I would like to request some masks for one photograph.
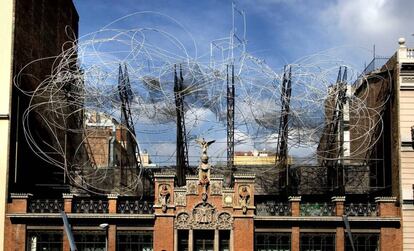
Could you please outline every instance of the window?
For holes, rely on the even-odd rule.
[[[33,230],[29,230],[27,233],[27,245],[26,250],[29,251],[59,251],[63,250],[63,233],[60,231],[53,231]]]
[[[118,231],[117,234],[117,250],[120,251],[153,251],[153,235],[151,231]]]
[[[214,249],[214,231],[212,230],[195,230],[194,233],[194,251],[213,251]]]
[[[331,234],[309,233],[301,233],[300,238],[300,250],[303,251],[328,251],[335,250],[335,234]]]
[[[103,231],[78,231],[74,232],[74,237],[75,241],[78,251],[103,251],[105,250],[106,240],[106,233]]]
[[[189,231],[187,230],[178,230],[178,250],[183,251],[188,251],[188,245]]]
[[[258,251],[290,251],[291,245],[291,234],[289,233],[256,233],[255,236],[255,250]]]
[[[354,245],[356,251],[378,251],[379,249],[379,234],[354,234],[353,232],[352,237]],[[351,244],[348,236],[345,232],[346,236],[346,244],[345,249],[346,251],[351,250],[352,250]]]
[[[230,231],[228,230],[219,230],[219,250],[222,251],[230,251]]]

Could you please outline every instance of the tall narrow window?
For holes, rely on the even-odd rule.
[[[194,251],[213,251],[214,249],[214,231],[212,230],[195,230],[194,233]]]
[[[228,230],[220,230],[219,235],[219,250],[222,251],[230,251],[230,231]]]
[[[188,247],[189,231],[187,230],[178,230],[178,250],[183,251],[188,251]]]

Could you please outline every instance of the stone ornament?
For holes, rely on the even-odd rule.
[[[214,195],[221,195],[222,193],[222,186],[221,182],[217,181],[215,181],[211,183],[211,194]]]
[[[216,228],[219,229],[231,229],[232,227],[232,218],[230,214],[226,212],[221,212],[223,213],[218,214]]]
[[[227,207],[232,207],[233,205],[233,193],[224,193],[223,196],[223,205]]]
[[[175,220],[175,228],[180,229],[226,229],[228,230],[232,228],[233,220],[231,216],[228,212],[217,212],[214,206],[208,203],[201,203],[196,205],[190,214],[187,212],[180,212],[177,216]]]
[[[198,193],[197,189],[197,185],[196,181],[187,181],[187,194],[193,195],[197,195]]]
[[[186,206],[186,192],[175,192],[174,195],[175,195],[174,198],[175,205],[180,206]]]
[[[212,224],[214,219],[215,209],[211,204],[207,203],[201,203],[203,204],[198,204],[193,210],[193,216],[194,222],[200,226],[206,225],[204,226],[208,227],[211,223]]]
[[[239,205],[242,207],[243,213],[244,214],[248,213],[247,212],[247,207],[249,206],[250,200],[250,187],[246,185],[242,185],[244,186],[239,186],[238,192],[239,194]]]
[[[170,185],[166,184],[160,184],[159,187],[158,192],[159,190],[159,203],[160,203],[162,208],[162,212],[166,213],[167,211],[167,206],[170,201],[170,194],[171,196],[170,189]]]
[[[200,146],[202,150],[201,161],[201,162],[198,167],[198,171],[199,183],[201,185],[206,189],[210,182],[210,172],[211,166],[208,162],[208,157],[207,152],[208,148],[211,144],[215,142],[215,140],[207,142],[206,142],[204,138],[202,140],[198,139],[196,141]]]
[[[188,213],[184,212],[180,213],[179,213],[176,218],[175,223],[176,228],[181,229],[189,229],[191,226],[191,222],[190,215]]]

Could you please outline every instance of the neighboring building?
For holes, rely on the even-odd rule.
[[[276,165],[278,159],[275,153],[270,151],[262,150],[264,151],[253,150],[255,151],[242,152],[244,151],[235,152],[234,157],[234,165],[237,166],[253,166],[257,165],[261,166],[268,165]],[[292,164],[292,157],[288,157],[288,164]]]

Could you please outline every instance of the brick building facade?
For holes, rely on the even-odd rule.
[[[409,128],[413,122],[408,118],[414,109],[410,101],[412,89],[411,65],[414,53],[402,45],[395,59],[388,64],[395,69],[393,83],[396,98],[392,100],[390,122],[392,136],[390,162],[387,167],[390,172],[390,189],[369,194],[335,194],[331,191],[322,195],[303,190],[291,196],[261,192],[268,189],[256,189],[264,185],[254,173],[235,173],[233,187],[226,187],[223,176],[215,175],[215,169],[202,160],[199,167],[199,176],[186,176],[186,185],[182,187],[175,186],[175,173],[154,173],[154,195],[146,197],[121,196],[114,194],[103,196],[70,193],[69,187],[64,184],[61,173],[56,174],[45,169],[36,169],[43,164],[33,156],[19,155],[30,149],[26,146],[16,146],[16,142],[25,142],[21,134],[17,135],[19,114],[17,94],[13,93],[12,107],[6,109],[12,116],[0,116],[2,120],[11,118],[7,128],[0,127],[6,136],[10,151],[5,151],[10,163],[1,163],[1,170],[10,176],[4,175],[2,195],[4,199],[3,219],[5,219],[4,250],[70,250],[69,241],[63,227],[61,211],[65,212],[68,217],[78,250],[118,250],[154,250],[159,251],[192,250],[340,250],[352,250],[347,228],[351,230],[353,243],[358,250],[410,250],[412,246],[411,236],[412,202],[411,156],[412,148]],[[62,45],[66,40],[64,27],[69,24],[77,35],[78,16],[72,2],[68,0],[50,1],[8,1],[13,8],[9,9],[15,17],[13,40],[16,49],[9,52],[13,57],[14,76],[20,68],[33,59],[58,54]],[[61,182],[50,191],[51,186],[41,189],[35,184],[50,180],[50,175],[55,175],[53,181]],[[39,74],[50,69],[50,65],[43,65],[43,69],[35,69]],[[12,87],[11,79],[5,83]],[[21,110],[25,103],[21,100]],[[26,43],[32,40],[34,44]],[[31,24],[38,22],[37,26]]]

